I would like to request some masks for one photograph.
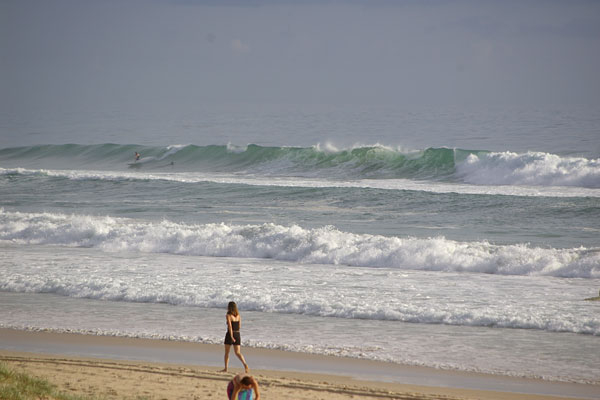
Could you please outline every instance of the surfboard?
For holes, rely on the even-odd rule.
[[[140,158],[140,159],[133,162],[128,163],[128,166],[131,168],[138,168],[142,166],[142,165],[154,160],[156,158],[152,157],[143,157],[145,158]]]

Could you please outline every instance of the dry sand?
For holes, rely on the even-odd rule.
[[[134,399],[138,398],[159,399],[226,399],[225,388],[234,373],[222,373],[213,368],[200,366],[196,367],[143,362],[80,358],[0,351],[0,360],[17,370],[26,372],[47,379],[58,386],[60,390],[69,393],[104,397],[108,399]],[[526,395],[451,389],[441,389],[375,382],[358,381],[348,378],[318,374],[295,373],[259,370],[252,373],[259,381],[262,399],[332,399],[406,399],[415,400],[438,399],[543,399],[547,396]]]
[[[111,399],[135,398],[140,397],[151,399],[226,399],[225,389],[233,374],[216,372],[214,368],[181,366],[141,362],[128,362],[111,360],[52,357],[24,353],[8,355],[3,353],[0,358],[14,368],[44,378],[57,385],[61,391],[78,394],[97,395]],[[332,379],[327,376],[281,373],[270,371],[257,371],[253,374],[259,382],[263,399],[346,399],[350,398],[381,399],[425,399],[442,398],[441,394],[410,393],[407,389],[401,390],[348,380],[347,384],[342,383],[339,378]],[[443,398],[452,398],[444,395]]]

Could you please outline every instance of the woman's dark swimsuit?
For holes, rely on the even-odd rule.
[[[240,325],[240,321],[231,321],[231,323],[233,331],[233,337],[235,338],[235,342],[232,341],[230,334],[229,329],[228,330],[225,337],[224,344],[231,345],[241,345]]]

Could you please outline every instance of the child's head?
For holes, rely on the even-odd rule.
[[[251,377],[247,376],[246,376],[242,378],[240,382],[244,387],[246,389],[248,389],[252,387],[253,381]]]

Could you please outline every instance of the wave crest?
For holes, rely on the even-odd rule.
[[[508,152],[496,153],[470,154],[463,163],[457,165],[457,175],[466,183],[479,184],[512,185],[551,186],[575,186],[593,188],[600,188],[600,159],[592,160],[571,157],[565,158],[552,154],[533,152],[522,154]]]
[[[519,153],[440,148],[432,148],[416,151],[408,151],[379,144],[371,145],[358,145],[345,149],[339,149],[329,143],[320,144],[310,147],[266,147],[253,144],[237,146],[230,143],[226,145],[197,146],[193,145],[172,145],[165,147],[148,147],[112,144],[92,145],[50,145],[0,149],[0,160],[4,167],[54,169],[97,169],[106,170],[133,169],[137,172],[159,170],[176,166],[177,171],[230,173],[269,177],[278,176],[345,180],[368,179],[382,180],[395,179],[425,180],[484,185],[565,186],[591,188],[600,188],[600,159],[592,160],[537,152]],[[143,158],[137,163],[132,163],[134,151],[139,151]]]

